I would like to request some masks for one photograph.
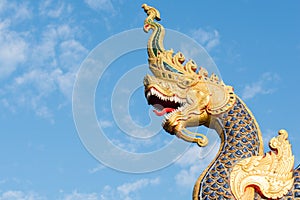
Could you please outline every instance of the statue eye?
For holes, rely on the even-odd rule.
[[[178,86],[181,88],[185,88],[189,86],[191,82],[188,80],[184,80],[180,82],[178,82]]]
[[[187,86],[188,85],[190,84],[190,81],[186,80],[182,83]]]

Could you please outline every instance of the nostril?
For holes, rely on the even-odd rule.
[[[149,85],[150,84],[150,80],[151,80],[149,75],[147,75],[145,76],[143,81],[144,85]]]
[[[147,78],[145,78],[143,82],[144,82],[144,85],[149,85],[149,82]]]

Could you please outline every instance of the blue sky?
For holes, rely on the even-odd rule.
[[[289,4],[278,1],[251,1],[243,0],[229,3],[218,1],[193,1],[188,3],[181,1],[143,1],[106,0],[58,1],[16,1],[0,0],[0,175],[0,200],[17,199],[33,200],[48,199],[76,200],[139,199],[191,199],[193,184],[215,154],[219,141],[213,133],[208,133],[211,140],[209,147],[203,150],[193,146],[178,160],[159,170],[146,173],[122,173],[116,166],[109,167],[102,164],[89,152],[81,141],[73,118],[72,103],[72,94],[76,76],[93,49],[110,37],[127,30],[139,28],[145,38],[150,37],[141,30],[146,15],[141,8],[143,2],[160,9],[163,26],[175,30],[187,35],[205,48],[218,68],[225,83],[232,85],[236,93],[243,98],[258,120],[266,142],[282,128],[288,130],[296,160],[296,166],[300,161],[300,147],[299,107],[300,97],[299,92],[300,34],[300,2],[289,0]],[[121,116],[123,107],[127,109],[129,120],[142,127],[146,126],[150,121],[157,122],[159,127],[161,118],[154,118],[143,96],[143,88],[139,87],[133,91],[129,91],[130,97],[126,105],[116,103],[117,113],[112,112],[113,95],[118,85],[122,85],[120,92],[128,95],[127,88],[136,80],[142,85],[143,75],[136,76],[128,85],[118,81],[125,79],[132,69],[147,64],[147,56],[145,49],[125,54],[114,60],[103,74],[95,93],[95,113],[109,141],[118,148],[134,153],[150,153],[163,148],[177,139],[162,131],[150,138],[152,132],[143,132],[144,136],[149,138],[144,140],[130,136],[131,133],[137,136],[140,130],[124,125],[118,126],[114,115]],[[107,56],[117,50],[107,48]],[[130,163],[120,163],[119,168],[126,164],[134,165]]]

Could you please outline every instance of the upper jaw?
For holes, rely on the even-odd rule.
[[[186,103],[185,99],[181,98],[174,94],[170,95],[163,94],[165,93],[161,91],[155,87],[148,87],[150,88],[145,91],[145,94],[148,101],[149,103],[149,101],[152,96],[156,96],[157,97],[161,100],[164,101],[168,101],[181,104]]]
[[[164,115],[164,119],[162,123],[163,126],[167,121],[168,121],[170,117],[176,113],[182,112],[185,108],[187,106],[186,99],[180,97],[174,94],[170,95],[171,96],[166,95],[161,91],[155,87],[150,87],[145,90],[145,95],[149,104],[153,106],[156,110],[157,111],[155,111],[157,115]]]

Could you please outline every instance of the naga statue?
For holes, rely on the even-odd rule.
[[[145,32],[153,30],[147,45],[149,67],[154,76],[146,75],[144,79],[145,93],[148,103],[155,108],[155,113],[160,116],[165,115],[162,124],[165,131],[188,142],[195,143],[201,147],[208,145],[208,140],[205,135],[188,130],[187,127],[193,127],[203,125],[216,131],[221,139],[221,144],[217,155],[196,181],[193,193],[193,200],[228,199],[246,200],[271,199],[289,200],[294,199],[300,199],[300,165],[294,170],[294,158],[288,138],[288,133],[284,130],[280,130],[277,137],[272,138],[269,143],[271,151],[264,154],[262,135],[258,124],[253,115],[246,105],[234,92],[232,87],[227,85],[214,74],[209,75],[205,67],[198,68],[193,60],[185,61],[185,57],[181,52],[175,53],[171,50],[165,50],[163,46],[163,40],[165,32],[163,26],[157,22],[160,18],[160,13],[153,7],[143,4],[143,8],[147,14],[143,27]]]

